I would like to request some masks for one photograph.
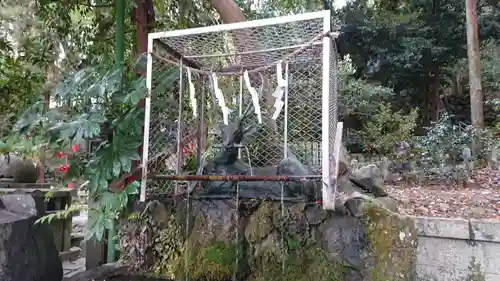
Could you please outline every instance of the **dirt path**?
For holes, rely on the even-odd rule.
[[[472,179],[468,182],[466,186],[454,186],[451,184],[438,184],[422,186],[415,185],[411,186],[397,185],[386,186],[387,192],[393,197],[399,199],[399,203],[400,211],[405,214],[438,217],[488,219],[500,219],[500,185],[498,179],[500,171],[488,169],[476,170]]]

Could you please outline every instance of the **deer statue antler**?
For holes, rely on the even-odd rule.
[[[256,126],[252,124],[245,127],[244,126],[245,121],[252,115],[251,107],[253,106],[249,103],[240,117],[236,118],[236,120],[231,120],[227,126],[222,125],[224,128],[222,130],[224,139],[223,144],[223,150],[219,156],[217,157],[219,161],[223,162],[227,164],[231,164],[235,163],[238,157],[238,150],[239,146],[245,138],[252,134],[256,131]]]

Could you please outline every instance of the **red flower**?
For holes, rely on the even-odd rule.
[[[79,144],[75,144],[72,146],[72,150],[74,154],[75,153],[79,150],[80,146]]]
[[[59,170],[63,173],[65,173],[69,170],[69,166],[68,165],[65,165],[61,166]]]
[[[194,152],[194,147],[192,143],[188,143],[188,145],[183,147],[182,150],[183,154],[186,156],[188,156]]]
[[[68,183],[67,187],[71,189],[72,187],[73,189],[73,183],[69,182],[71,183]]]
[[[320,205],[321,205],[321,200],[317,200],[316,199],[315,204]]]
[[[56,154],[57,158],[61,159],[62,158],[64,157],[64,153],[62,152],[57,152]]]

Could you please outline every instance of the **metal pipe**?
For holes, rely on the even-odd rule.
[[[240,120],[242,118],[243,110],[243,76],[239,74],[239,98],[238,102],[239,116]],[[240,190],[240,186],[239,182],[236,182],[236,208],[237,224],[240,225]],[[238,229],[236,232],[236,237],[235,241],[236,247],[236,256],[239,257],[240,255],[240,240],[239,236],[240,232]],[[239,270],[239,258],[236,258],[233,280],[237,280],[237,274]],[[241,148],[238,148],[238,159],[241,159]]]
[[[213,200],[236,200],[238,196],[226,194],[206,194],[204,195],[189,195],[191,200],[204,200],[208,201]],[[318,202],[319,198],[313,201],[309,199],[300,197],[284,197],[284,202],[291,203],[304,203],[307,205],[316,205],[321,204]],[[267,201],[278,202],[282,199],[279,197],[267,195],[263,195],[261,196],[251,197],[241,196],[238,198],[242,201],[256,200],[263,201]],[[177,199],[187,197],[188,194],[182,194],[177,196],[171,195],[148,195],[148,201],[161,200],[166,200],[169,202],[174,200],[174,196]]]
[[[242,144],[232,144],[231,147],[242,149],[240,148],[246,148],[246,146]],[[219,144],[215,144],[211,146],[214,148],[224,148],[229,147],[224,145]]]
[[[116,64],[119,65],[121,72],[121,83],[123,83],[124,52],[124,27],[125,5],[126,5],[125,0],[116,0],[116,19],[115,42],[115,48]],[[107,262],[112,263],[116,261],[116,249],[117,221],[113,219],[108,230],[107,255]]]
[[[204,121],[205,115],[204,116],[205,107],[204,109],[205,101],[205,95],[206,85],[205,76],[203,76],[199,78],[201,78],[201,82],[200,101],[198,107],[198,115],[199,113],[198,121],[199,119],[198,128],[198,144],[197,153],[198,151],[197,160],[197,167],[196,171],[201,171],[202,166],[202,156],[204,148],[205,123]]]
[[[321,180],[322,176],[320,175],[284,175],[266,176],[262,176],[254,175],[256,176],[240,175],[151,175],[148,179],[157,180],[162,180],[185,181],[245,181],[249,182],[256,181],[270,181],[274,182],[289,181],[294,181],[298,182],[307,181]]]

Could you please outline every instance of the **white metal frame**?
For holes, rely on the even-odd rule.
[[[149,148],[150,112],[151,108],[151,97],[152,61],[153,41],[160,38],[185,36],[199,34],[212,33],[216,33],[233,30],[259,27],[318,19],[323,19],[323,32],[336,37],[337,33],[331,33],[331,12],[327,10],[322,11],[258,20],[228,24],[188,29],[152,33],[148,34],[147,75],[146,85],[147,89],[147,94],[145,100],[145,116],[143,149],[142,162],[142,178],[140,196],[142,202],[146,201],[146,193],[147,167]],[[328,36],[323,38],[322,75],[322,157],[323,209],[333,210],[335,199],[335,188],[332,184],[332,177],[336,177],[335,168],[335,164],[330,162],[330,151],[336,151],[339,149],[329,148],[329,140],[330,136],[329,123],[330,110],[329,106],[330,96],[330,76],[331,40]],[[334,179],[333,183],[337,183]]]
[[[226,24],[203,27],[170,31],[150,33],[148,37],[152,39],[156,39],[168,37],[175,37],[192,35],[210,33],[216,33],[234,30],[269,26],[294,22],[325,18],[329,18],[326,21],[330,22],[330,18],[331,14],[329,10],[321,11],[294,15],[284,16],[273,18]],[[328,31],[330,31],[330,25],[328,25]]]
[[[330,104],[330,73],[331,39],[328,37],[323,37],[323,44],[322,49],[323,53],[322,60],[322,149],[322,203],[323,209],[330,210],[334,210],[335,206],[335,192],[332,188],[331,181],[331,177],[332,167],[330,165],[330,149],[329,144],[330,134],[329,130]],[[323,28],[324,33],[331,31],[331,14],[329,10],[324,12],[323,19]]]

